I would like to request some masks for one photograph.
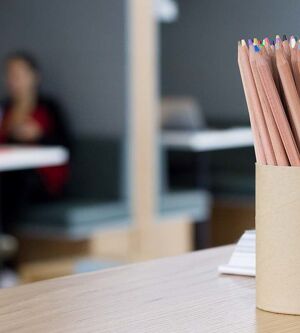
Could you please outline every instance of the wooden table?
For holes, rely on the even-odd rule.
[[[229,246],[187,254],[183,256],[163,259],[92,273],[51,280],[0,291],[0,332],[57,333],[99,332],[124,333],[185,333],[211,333],[286,332],[300,332],[300,317],[272,314],[255,309],[255,278],[231,276],[218,276],[217,266],[227,261],[233,249]]]

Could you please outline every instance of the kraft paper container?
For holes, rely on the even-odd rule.
[[[279,313],[300,315],[300,167],[290,167],[264,166],[256,164],[256,298],[257,307],[263,310]]]

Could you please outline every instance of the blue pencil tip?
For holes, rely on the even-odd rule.
[[[255,52],[259,52],[260,50],[259,46],[255,45],[254,48]]]

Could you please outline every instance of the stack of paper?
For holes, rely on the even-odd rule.
[[[243,275],[250,276],[255,276],[255,255],[256,249],[255,251],[256,235],[255,230],[247,230],[242,236],[239,240],[231,257],[228,264],[219,266],[219,272],[223,274]]]

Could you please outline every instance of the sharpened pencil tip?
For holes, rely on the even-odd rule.
[[[243,46],[247,46],[247,45],[244,39],[241,40],[241,45]]]
[[[277,35],[276,37],[275,46],[276,44],[281,45],[281,40],[280,36]]]
[[[252,39],[248,39],[248,45],[251,46],[253,45],[253,40]]]
[[[283,41],[286,41],[287,39],[287,38],[286,34],[283,34]]]
[[[295,48],[296,44],[296,41],[294,37],[292,36],[290,40],[290,46],[293,48]]]
[[[254,48],[255,52],[259,52],[260,50],[259,46],[257,45],[255,45]]]

